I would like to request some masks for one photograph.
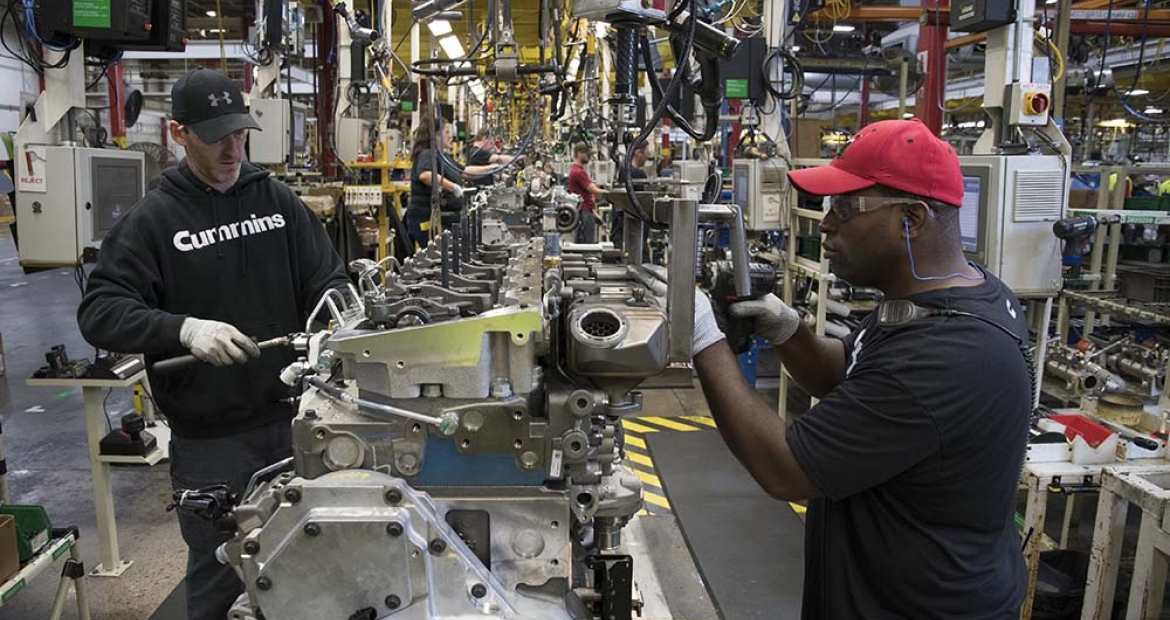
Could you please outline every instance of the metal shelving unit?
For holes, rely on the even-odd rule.
[[[816,282],[817,294],[814,331],[819,336],[824,336],[827,317],[828,295],[828,284],[836,279],[829,271],[829,264],[821,251],[818,262],[797,255],[800,234],[806,224],[811,222],[818,226],[824,215],[824,211],[818,211],[792,206],[789,211],[788,245],[784,265],[784,278],[783,301],[790,306],[794,303],[792,281],[799,276],[809,276]],[[778,416],[788,421],[787,400],[791,379],[782,363],[779,376]],[[791,161],[794,168],[826,165],[831,160],[798,158]],[[811,404],[816,404],[817,399],[813,398]]]

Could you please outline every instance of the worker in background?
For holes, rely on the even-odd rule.
[[[154,400],[168,419],[173,434],[170,447],[171,485],[177,492],[227,482],[235,493],[242,493],[255,471],[292,456],[289,393],[277,376],[294,358],[291,351],[274,348],[261,351],[255,342],[301,331],[314,305],[330,288],[348,288],[349,281],[321,223],[285,184],[243,158],[248,130],[260,130],[235,83],[216,71],[199,68],[180,78],[173,87],[170,137],[187,151],[185,160],[163,172],[163,181],[117,222],[105,239],[78,311],[78,321],[85,340],[97,347],[124,353],[145,353],[149,364],[158,359],[190,353],[203,363],[173,374],[148,373]],[[193,513],[179,511],[179,526],[188,550],[186,586],[188,620],[223,620],[244,586],[233,570],[217,561],[214,551],[230,537]]]
[[[1016,495],[1032,408],[1032,386],[1026,354],[1028,326],[1017,299],[1003,283],[963,257],[958,210],[963,198],[963,179],[955,151],[918,120],[892,120],[868,125],[829,166],[788,172],[792,184],[805,193],[832,198],[819,229],[832,273],[856,286],[876,287],[885,293],[883,304],[912,302],[915,313],[906,320],[880,309],[869,314],[854,333],[843,339],[820,337],[775,295],[731,305],[730,315],[751,320],[756,334],[771,341],[792,377],[819,402],[789,427],[745,380],[704,294],[696,295],[694,362],[714,418],[727,445],[767,494],[782,500],[807,500],[803,618],[1017,618],[1027,579],[1014,519]]]
[[[646,189],[639,181],[645,181],[648,177],[644,168],[649,155],[649,141],[644,141],[631,153],[630,170],[630,177],[633,182],[636,191]],[[613,214],[613,220],[611,226],[610,238],[616,248],[621,249],[623,245],[624,223],[623,213],[614,209]],[[619,169],[617,181],[619,188],[625,188],[625,168]]]
[[[513,156],[498,153],[494,145],[495,141],[487,129],[481,129],[474,135],[472,144],[467,148],[466,161],[469,166],[490,166],[494,164],[507,164],[513,161]],[[495,180],[494,175],[485,175],[481,177],[474,177],[469,180],[469,184],[482,187],[491,186]]]
[[[1116,187],[1118,179],[1118,173],[1115,172],[1110,174],[1108,182],[1108,190],[1111,196]],[[1124,197],[1131,197],[1133,190],[1133,184],[1131,179],[1127,176],[1125,179]]]
[[[434,132],[431,123],[425,121],[415,130],[412,150],[411,189],[405,220],[410,238],[421,249],[427,247],[430,239],[431,199],[435,153],[432,147]],[[478,178],[495,173],[501,166],[470,165],[462,167],[447,158],[441,157],[438,162],[439,178],[441,194],[441,221],[444,229],[458,223],[463,211],[463,179]],[[449,148],[453,137],[453,124],[443,123],[438,147],[444,151]]]
[[[590,162],[592,155],[592,148],[586,142],[578,142],[574,148],[574,161],[570,168],[567,184],[568,191],[580,197],[579,210],[579,219],[576,242],[581,243],[597,243],[597,218],[595,214],[596,196],[603,194],[604,190],[597,184],[593,182],[584,167]]]

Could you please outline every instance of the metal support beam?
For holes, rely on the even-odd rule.
[[[870,80],[862,75],[861,80],[859,111],[858,122],[858,128],[863,127],[869,124],[869,107],[870,85]]]
[[[940,103],[944,101],[946,66],[946,55],[944,47],[948,29],[946,25],[937,25],[933,20],[924,20],[920,24],[918,43],[918,52],[920,57],[925,56],[924,76],[916,98],[915,114],[935,135],[942,131],[943,114]],[[949,10],[949,0],[921,0],[921,12],[933,12],[936,16],[945,10]]]
[[[1057,11],[1054,39],[1057,50],[1068,50],[1069,46],[1071,19],[1070,12],[1072,0],[1059,0]],[[1052,118],[1056,119],[1057,123],[1063,127],[1064,110],[1066,95],[1065,91],[1067,82],[1067,69],[1053,85],[1053,99]]]
[[[334,129],[332,114],[334,107],[334,94],[337,77],[336,37],[335,28],[336,18],[331,3],[321,3],[322,23],[317,29],[317,37],[316,46],[327,51],[321,60],[319,66],[318,96],[316,113],[318,121],[319,150],[323,173],[328,178],[336,178],[340,172],[331,137]]]
[[[811,13],[808,18],[815,21],[833,21],[866,22],[880,21],[891,22],[920,21],[928,7],[923,3],[922,8],[912,7],[884,6],[852,6],[847,16],[843,19],[835,19],[821,10]],[[939,10],[941,13],[940,20],[944,25],[949,25],[949,6],[944,4]],[[929,18],[932,23],[935,21],[933,15]]]
[[[111,139],[124,148],[126,141],[125,87],[123,77],[123,65],[120,60],[109,65],[107,73],[109,104],[109,113],[111,132]]]

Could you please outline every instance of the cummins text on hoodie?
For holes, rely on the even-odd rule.
[[[103,240],[98,261],[77,314],[82,334],[93,346],[124,353],[146,353],[148,365],[159,359],[188,353],[179,342],[180,325],[188,317],[227,322],[258,341],[302,331],[306,316],[326,290],[348,284],[343,266],[321,224],[288,186],[270,179],[267,171],[244,161],[237,183],[224,194],[198,180],[185,162],[164,171],[160,184],[122,218]],[[149,374],[155,401],[168,418],[176,437],[205,438],[226,436],[292,416],[287,389],[279,380],[279,371],[293,359],[290,350],[265,349],[259,359],[218,369],[206,363],[172,374]]]

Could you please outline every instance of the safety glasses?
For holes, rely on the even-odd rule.
[[[830,209],[838,218],[841,222],[845,222],[857,214],[892,206],[911,204],[921,202],[908,198],[843,195],[830,197]]]

